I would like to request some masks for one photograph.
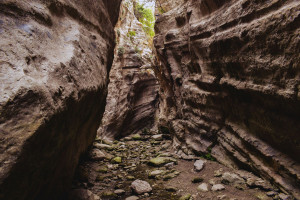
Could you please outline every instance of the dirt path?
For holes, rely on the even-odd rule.
[[[171,141],[167,139],[162,135],[133,135],[110,144],[106,144],[102,141],[95,142],[94,147],[91,151],[87,159],[80,164],[73,185],[72,193],[70,197],[71,200],[82,199],[94,200],[101,199],[121,199],[132,200],[136,199],[153,200],[215,199],[242,200],[240,199],[251,200],[260,199],[264,200],[275,199],[287,199],[288,197],[281,193],[267,182],[247,172],[228,168],[214,161],[207,160],[193,155],[183,156],[185,160],[182,158],[182,154],[175,153],[171,146]],[[137,184],[138,190],[133,190],[131,185],[136,180],[144,181],[150,184],[152,191],[147,190],[147,185],[143,188],[142,184]],[[201,159],[204,163],[203,167],[200,171],[196,171],[194,165],[195,161]]]

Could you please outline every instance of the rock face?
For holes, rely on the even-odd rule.
[[[156,36],[154,40],[159,65],[155,70],[161,86],[160,95],[159,121],[161,126],[169,127],[176,137],[179,143],[186,143],[188,147],[199,153],[205,154],[209,153],[219,161],[227,165],[247,169],[267,178],[296,197],[300,199],[300,167],[299,163],[300,145],[300,95],[299,91],[300,75],[299,63],[300,59],[300,10],[300,2],[292,0],[257,1],[247,0],[236,1],[232,0],[188,0],[182,7],[171,10],[158,18],[156,24]]]
[[[108,73],[112,63],[115,37],[113,28],[118,19],[120,0],[107,0],[101,1],[91,0],[85,1],[63,0],[30,0],[24,1],[2,0],[0,4],[0,38],[0,83],[0,153],[0,199],[57,199],[69,185],[80,156],[93,141],[104,111],[108,80]]]
[[[115,52],[116,57],[115,57],[109,79],[110,81],[108,91],[107,104],[102,123],[98,131],[98,136],[105,138],[122,137],[148,127],[151,128],[154,122],[154,117],[158,96],[158,83],[151,66],[153,61],[152,42],[143,30],[142,24],[137,19],[134,14],[133,0],[127,0],[122,2],[119,20],[116,26],[117,40],[117,44]]]

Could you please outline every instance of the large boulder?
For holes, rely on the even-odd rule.
[[[0,199],[55,199],[61,196],[70,185],[71,180],[80,156],[93,141],[104,111],[108,80],[108,73],[112,63],[115,42],[114,27],[118,19],[120,0],[106,0],[102,1],[92,0],[83,1],[67,0],[28,0],[24,1],[8,0],[1,0],[0,5],[0,38],[0,83]]]

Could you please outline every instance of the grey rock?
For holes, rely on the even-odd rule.
[[[194,164],[194,169],[199,172],[200,171],[204,168],[205,161],[201,160],[196,160]]]
[[[157,141],[162,141],[163,139],[163,135],[161,134],[156,134],[158,135],[153,135],[152,138]]]
[[[90,158],[93,160],[102,160],[106,158],[106,157],[105,153],[104,153],[98,149],[92,149],[92,151],[90,153]]]
[[[207,192],[208,190],[208,184],[207,183],[204,183],[200,184],[197,188],[198,191]]]
[[[118,195],[122,195],[125,194],[125,190],[121,189],[118,189],[113,192]]]
[[[216,184],[212,186],[211,190],[214,191],[218,191],[225,190],[225,187],[221,184]]]
[[[147,193],[152,191],[152,188],[148,182],[140,180],[135,180],[135,181],[131,183],[131,187],[135,193],[140,194],[142,194]]]
[[[280,193],[278,196],[280,200],[291,200],[291,197],[290,196],[283,193]]]

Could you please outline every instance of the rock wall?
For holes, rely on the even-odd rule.
[[[176,137],[175,141],[182,146],[186,146],[198,153],[211,155],[224,164],[249,170],[268,179],[273,183],[300,199],[300,134],[300,95],[299,91],[300,77],[300,2],[293,0],[256,1],[248,0],[189,0],[182,7],[171,10],[158,18],[156,24],[156,36],[154,40],[159,65],[155,70],[161,86],[160,93],[160,107],[159,119],[160,125],[169,127]]]
[[[158,96],[158,83],[152,68],[153,63],[152,40],[143,30],[143,25],[139,22],[134,14],[133,0],[126,0],[122,2],[119,20],[116,26],[117,44],[115,51],[115,57],[109,79],[110,79],[108,90],[107,104],[101,126],[98,131],[98,135],[102,138],[111,139],[115,137],[122,137],[136,132],[146,128],[151,128],[154,123],[154,115],[156,111]]]
[[[0,4],[0,83],[0,153],[0,199],[58,199],[69,186],[80,155],[84,152],[94,139],[104,111],[108,80],[108,73],[112,64],[115,39],[113,28],[118,19],[120,0],[106,0],[102,1],[90,0],[86,1],[64,0],[28,0],[24,1],[2,0]]]

